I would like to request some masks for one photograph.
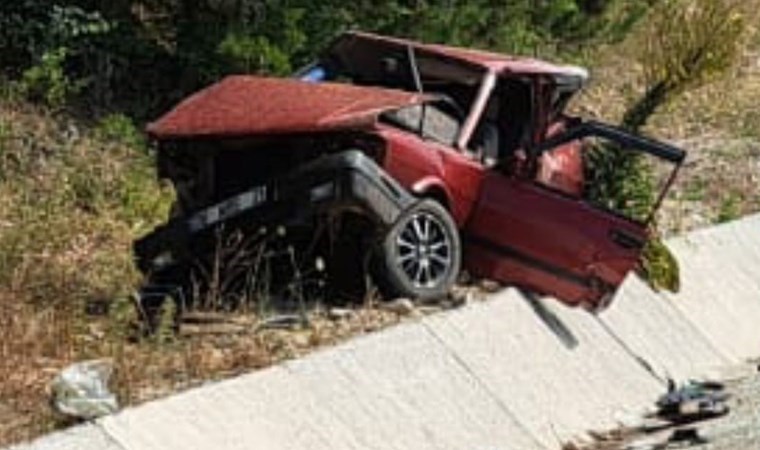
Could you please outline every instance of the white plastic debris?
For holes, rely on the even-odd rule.
[[[117,397],[108,390],[108,382],[113,370],[112,361],[103,359],[82,362],[71,365],[64,369],[55,379],[52,384],[53,400],[54,407],[61,413],[70,416],[85,419],[93,419],[116,412],[118,408]]]

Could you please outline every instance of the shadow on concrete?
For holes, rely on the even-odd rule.
[[[580,343],[572,331],[555,313],[545,306],[541,300],[540,296],[532,292],[520,290],[521,295],[522,295],[538,317],[566,348],[571,349],[576,348]]]

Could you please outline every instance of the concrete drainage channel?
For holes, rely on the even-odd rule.
[[[547,301],[528,298],[510,288],[488,301],[392,328],[291,362],[137,407],[83,426],[49,436],[14,449],[142,450],[189,449],[495,449],[559,449],[564,442],[585,438],[588,430],[604,430],[635,422],[664,390],[667,376],[679,380],[702,376],[718,376],[723,368],[737,366],[760,354],[760,215],[695,233],[669,241],[682,266],[683,292],[673,296],[653,293],[634,276],[627,280],[610,309],[597,317]]]

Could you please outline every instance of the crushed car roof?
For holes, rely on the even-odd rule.
[[[588,70],[578,66],[553,64],[542,60],[532,58],[513,56],[486,51],[436,44],[428,44],[399,38],[383,36],[370,33],[355,31],[345,32],[333,45],[339,45],[342,41],[355,40],[381,43],[400,48],[410,47],[417,51],[428,54],[461,61],[465,63],[504,75],[513,74],[546,74],[556,76],[576,77],[584,80],[588,78]]]
[[[373,127],[382,112],[422,102],[427,96],[419,94],[379,88],[330,83],[310,83],[293,79],[269,78],[239,75],[228,77],[186,99],[168,113],[149,125],[147,131],[152,138],[164,140],[190,138],[248,136],[364,128]]]

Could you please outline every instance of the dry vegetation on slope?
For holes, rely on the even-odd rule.
[[[124,117],[112,116],[91,128],[20,103],[0,103],[0,310],[0,447],[70,424],[50,409],[49,383],[62,368],[76,361],[103,358],[112,359],[115,371],[111,385],[123,405],[138,403],[198,384],[263,366],[399,322],[404,316],[425,311],[378,307],[371,301],[348,310],[330,311],[321,305],[313,305],[303,323],[289,321],[288,327],[261,327],[276,311],[190,317],[175,336],[168,316],[158,334],[146,337],[139,332],[137,314],[130,297],[140,279],[131,261],[131,241],[165,219],[172,197],[170,188],[157,184],[150,156]],[[429,312],[453,305],[432,307]]]
[[[45,428],[50,424],[36,415],[47,409],[45,387],[53,373],[69,362],[95,355],[112,354],[116,349],[107,348],[118,339],[104,339],[102,334],[113,330],[98,330],[99,324],[86,318],[83,312],[103,301],[116,304],[129,295],[137,276],[129,255],[130,240],[165,215],[168,193],[153,181],[153,170],[144,151],[108,136],[109,122],[94,131],[86,132],[75,123],[57,120],[45,112],[20,104],[3,104],[0,108],[0,240],[0,328],[4,335],[0,347],[0,406],[0,443],[23,436],[38,426]],[[119,327],[117,321],[108,327]]]
[[[672,192],[666,200],[659,215],[659,225],[666,236],[729,220],[760,211],[760,111],[757,107],[760,102],[760,36],[756,30],[750,30],[751,39],[736,68],[702,86],[684,92],[653,115],[644,130],[647,134],[672,142],[688,151],[687,159]],[[588,63],[592,68],[592,83],[574,107],[582,114],[614,122],[621,121],[627,105],[643,95],[641,83],[642,68],[633,61],[638,51],[636,42],[631,39],[621,44],[594,52]]]

